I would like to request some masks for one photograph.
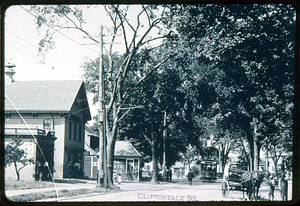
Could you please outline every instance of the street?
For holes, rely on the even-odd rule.
[[[97,193],[81,196],[64,198],[60,198],[60,201],[72,201],[76,202],[93,201],[115,202],[116,201],[245,201],[242,199],[243,195],[242,191],[230,190],[228,198],[224,198],[221,193],[221,186],[222,180],[217,180],[217,182],[201,182],[198,180],[194,181],[192,186],[189,185],[186,179],[182,179],[180,180],[175,180],[172,182],[159,182],[161,184],[153,185],[148,182],[132,183],[127,182],[120,185],[121,191],[115,191],[110,193],[102,194]],[[268,193],[268,186],[263,182],[259,192],[259,201],[267,201]],[[275,190],[275,196],[274,200],[280,201],[280,195],[279,190]],[[289,188],[289,199],[291,199],[292,190],[292,186],[290,181]],[[54,200],[47,200],[50,201],[56,201]]]

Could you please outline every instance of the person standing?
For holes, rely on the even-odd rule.
[[[119,172],[117,180],[119,186],[120,184],[121,186],[122,180],[122,178],[120,173]]]
[[[67,171],[69,179],[73,178],[72,177],[73,167],[72,161],[71,160],[67,166]]]
[[[275,182],[274,178],[272,177],[274,176],[269,175],[269,177],[267,181],[268,185],[269,185],[268,194],[269,201],[274,199]]]
[[[281,177],[280,180],[280,189],[281,197],[282,201],[287,201],[288,191],[288,177],[286,173],[287,172],[283,172]]]
[[[168,172],[169,170],[169,180],[171,183],[172,179],[172,171],[169,167]]]
[[[190,185],[192,185],[192,181],[194,177],[194,173],[191,171],[189,171],[187,177],[188,177],[188,181]]]

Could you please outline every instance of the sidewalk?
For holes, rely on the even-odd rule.
[[[73,179],[55,179],[55,186],[58,191],[65,190],[87,189],[91,189],[96,188],[97,184],[96,180],[91,180]],[[5,193],[6,196],[9,200],[9,197],[20,195],[24,195],[34,193],[41,193],[46,192],[55,191],[54,185],[53,187],[45,188],[30,189],[22,190],[6,190]]]

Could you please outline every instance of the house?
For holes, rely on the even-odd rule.
[[[140,181],[140,172],[142,155],[139,153],[129,141],[123,141],[117,140],[115,145],[114,162],[114,173],[121,174],[122,180],[136,181]],[[98,149],[99,143],[99,139],[96,131],[93,131],[91,128],[87,127],[86,132],[86,140],[85,149],[86,151],[84,157],[84,173],[86,177],[93,179],[97,179],[98,165],[98,159],[99,153]]]
[[[91,120],[91,116],[90,112],[84,84],[82,80],[62,81],[14,81],[12,69],[9,67],[7,75],[9,77],[5,84],[5,142],[8,143],[11,135],[19,135],[24,137],[24,146],[29,148],[30,154],[35,159],[35,167],[30,169],[30,176],[34,178],[39,157],[38,149],[35,144],[28,131],[28,127],[38,139],[52,139],[56,138],[49,146],[42,148],[45,155],[50,158],[47,162],[53,162],[53,164],[54,178],[63,178],[68,176],[67,167],[69,163],[79,163],[81,172],[83,167],[84,137],[85,125],[87,121]],[[53,143],[53,161],[51,159],[51,156],[47,150]],[[27,124],[26,126],[20,117],[20,114]],[[4,174],[9,175],[9,167]]]

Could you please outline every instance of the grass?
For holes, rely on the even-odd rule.
[[[18,190],[31,189],[42,188],[46,188],[53,187],[53,186],[52,182],[40,182],[32,180],[20,180],[18,181],[10,178],[6,178],[5,181],[5,190]]]
[[[29,189],[44,188],[48,188],[53,187],[53,186],[52,182],[40,182],[32,180],[19,180],[21,181],[14,180],[8,177],[5,181],[5,190],[20,190]],[[10,201],[15,202],[30,202],[38,200],[53,198],[57,198],[56,193],[53,189],[52,191],[43,192],[20,195],[13,196],[8,198]],[[59,198],[66,197],[70,197],[88,194],[95,193],[107,193],[115,191],[118,191],[119,189],[117,186],[116,188],[106,189],[102,188],[86,189],[81,189],[69,190],[65,189],[61,190],[58,191],[58,196]]]
[[[114,191],[119,191],[119,188],[108,189],[100,188],[96,188],[94,189],[84,189],[66,190],[66,189],[58,191],[58,196],[59,198],[66,197],[71,197],[88,194],[95,193],[108,193]],[[31,202],[44,199],[55,198],[57,197],[55,191],[48,191],[50,192],[38,193],[33,193],[24,195],[20,195],[14,196],[9,198],[10,201],[17,202]]]

